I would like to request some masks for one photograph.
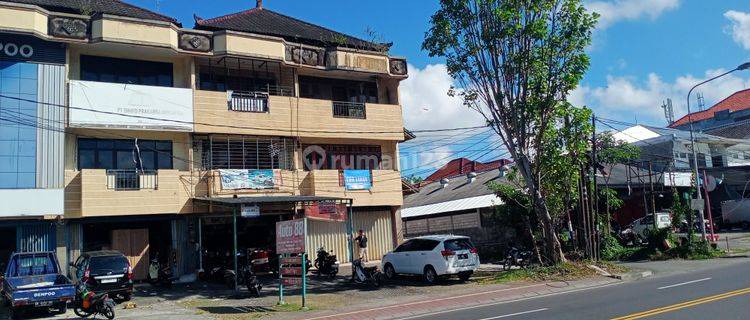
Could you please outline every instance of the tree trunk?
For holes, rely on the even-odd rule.
[[[544,233],[545,246],[547,253],[547,257],[550,263],[555,264],[566,262],[566,259],[562,251],[562,248],[555,230],[553,222],[544,198],[541,193],[537,180],[533,177],[530,164],[528,159],[525,155],[521,155],[517,160],[519,168],[531,196],[534,210],[540,220]]]
[[[523,219],[532,244],[535,256],[536,261],[541,264],[543,264],[543,262],[541,254],[535,238],[531,224],[527,215],[524,215]]]

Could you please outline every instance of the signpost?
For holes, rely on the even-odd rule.
[[[306,256],[305,252],[306,228],[306,219],[294,219],[296,220],[281,221],[276,223],[276,251],[279,255],[279,304],[285,304],[283,297],[283,290],[285,286],[301,286],[302,292],[302,307],[306,308]]]

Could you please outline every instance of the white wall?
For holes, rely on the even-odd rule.
[[[0,189],[0,217],[18,217],[31,216],[60,215],[64,215],[64,189]]]

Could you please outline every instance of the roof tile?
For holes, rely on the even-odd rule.
[[[280,37],[290,41],[299,42],[312,45],[325,46],[336,43],[343,42],[341,45],[348,47],[379,51],[386,51],[391,44],[380,44],[367,41],[351,36],[317,25],[284,15],[265,8],[253,8],[248,10],[208,19],[196,18],[195,29],[220,30],[228,30]]]
[[[102,13],[134,18],[162,21],[173,23],[179,25],[176,19],[118,0],[4,0],[9,2],[34,5],[53,11],[80,14],[84,11],[89,10],[95,13]]]

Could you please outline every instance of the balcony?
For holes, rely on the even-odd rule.
[[[194,90],[195,133],[225,133],[251,135],[268,135],[297,136],[315,138],[337,138],[399,141],[403,139],[402,109],[400,105],[379,104],[371,103],[334,107],[334,101],[328,100],[314,99],[269,95],[267,112],[240,112],[231,110],[228,106],[228,97],[226,92]],[[359,120],[366,117],[366,121]]]
[[[146,172],[94,169],[85,169],[78,171],[66,170],[65,177],[65,216],[69,218],[126,215],[169,214],[188,213],[192,212],[191,200],[199,186],[199,176],[194,176],[189,172],[174,170],[162,170]]]
[[[366,107],[365,103],[354,102],[350,102],[332,101],[333,111],[333,117],[338,118],[364,119],[366,119]]]
[[[84,128],[119,128],[124,129],[193,131],[193,105],[192,90],[180,88],[125,84],[90,81],[70,80],[69,89],[69,102],[72,107],[69,112],[69,126]]]
[[[106,170],[107,180],[107,188],[110,190],[126,191],[124,190],[157,190],[158,186],[158,175],[156,170],[146,170],[142,171],[136,170]]]

